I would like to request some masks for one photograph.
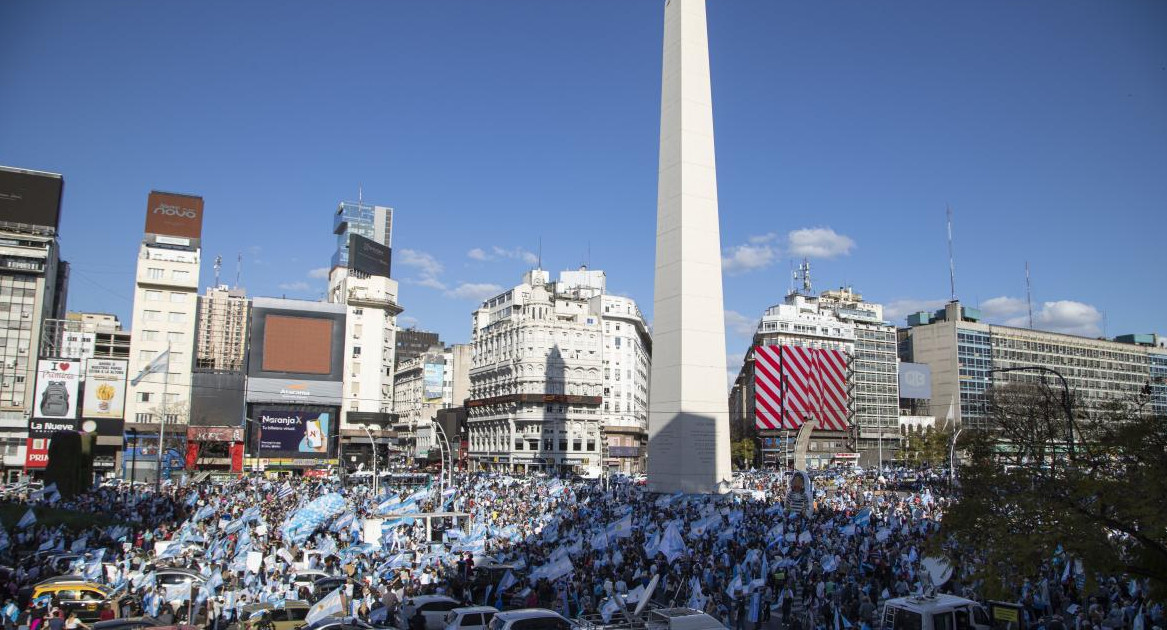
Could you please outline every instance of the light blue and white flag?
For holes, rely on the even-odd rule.
[[[36,524],[37,520],[35,515],[32,509],[30,508],[18,523],[16,527],[23,528],[27,528],[32,526]]]
[[[306,624],[310,625],[315,623],[320,620],[339,615],[343,615],[346,609],[344,590],[342,587],[335,590],[327,596],[312,606],[305,617]]]
[[[131,381],[131,386],[137,386],[140,381],[151,374],[167,372],[170,352],[169,348],[157,356],[135,377]]]

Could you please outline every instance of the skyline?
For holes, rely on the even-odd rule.
[[[262,6],[155,7],[131,2],[112,13],[82,4],[6,4],[0,14],[0,79],[13,96],[0,100],[0,164],[63,173],[66,181],[61,234],[63,258],[72,263],[69,310],[113,312],[129,327],[134,261],[150,189],[198,194],[206,200],[201,293],[211,282],[214,256],[224,256],[224,279],[234,280],[236,252],[244,253],[243,285],[250,295],[317,299],[325,289],[334,208],[363,189],[366,202],[395,207],[393,276],[400,282],[401,324],[439,332],[448,343],[468,341],[474,300],[512,286],[539,256],[553,273],[586,262],[607,272],[611,291],[633,297],[651,322],[661,31],[658,1],[578,5],[535,3],[400,3],[329,9],[303,4],[246,38],[245,26],[270,23]],[[919,1],[882,6],[711,3],[708,11],[720,199],[729,369],[735,373],[753,321],[787,292],[790,261],[809,255],[817,290],[846,285],[889,308],[888,319],[901,326],[907,312],[941,307],[949,295],[945,207],[955,210],[956,295],[998,324],[1025,320],[1025,263],[1032,271],[1036,327],[1096,336],[1160,331],[1167,298],[1148,289],[1149,270],[1162,267],[1156,239],[1167,225],[1162,212],[1167,187],[1167,42],[1154,32],[1167,8],[1151,1],[1118,5],[985,3],[972,7],[937,7]],[[377,61],[396,84],[357,99]],[[368,43],[378,24],[388,24],[402,55]],[[200,32],[189,53],[161,46],[173,32]],[[604,51],[581,33],[604,33]],[[296,231],[263,231],[290,222]]]

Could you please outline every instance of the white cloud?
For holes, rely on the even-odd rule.
[[[324,267],[312,269],[308,273],[308,277],[315,279],[327,279],[329,275],[330,268]]]
[[[501,293],[503,289],[500,285],[489,283],[462,283],[456,287],[445,292],[446,296],[451,298],[481,301]]]
[[[1050,331],[1089,337],[1098,337],[1101,333],[1102,314],[1092,305],[1070,300],[1060,300],[1043,303],[1041,308],[1034,314],[1034,328]],[[1008,325],[1022,327],[1028,325],[1028,314],[1016,317],[1004,323]]]
[[[738,352],[728,352],[726,356],[726,361],[727,391],[732,389],[733,386],[744,362],[745,354]]]
[[[397,261],[399,265],[416,268],[419,278],[406,278],[406,282],[417,285],[442,290],[447,287],[437,278],[444,269],[443,265],[429,253],[408,249],[402,249],[397,251]]]
[[[307,282],[301,281],[297,281],[295,282],[278,284],[279,288],[286,291],[301,292],[309,291],[311,287]]]
[[[933,312],[941,308],[946,304],[946,300],[940,299],[902,299],[892,301],[884,306],[884,319],[895,324],[902,324],[907,315],[922,311],[929,312]]]
[[[757,329],[759,321],[757,318],[752,319],[733,310],[724,310],[725,327],[728,333],[741,337],[752,338]]]
[[[480,261],[486,261],[490,259],[489,255],[481,248],[475,248],[470,250],[467,254],[469,258]]]
[[[764,268],[773,263],[777,257],[777,251],[768,244],[746,244],[730,247],[722,258],[722,266],[723,272],[732,275],[736,275]]]
[[[776,239],[778,235],[772,232],[765,234],[752,236],[748,239],[750,243],[755,244],[763,244],[768,243]]]
[[[403,315],[397,318],[397,323],[399,327],[404,328],[416,327],[419,321],[416,317],[405,315]]]
[[[849,254],[855,246],[854,240],[844,235],[837,234],[832,228],[807,228],[791,231],[788,235],[788,247],[790,255],[820,259],[827,259]]]
[[[1018,315],[1027,312],[1027,302],[1023,299],[1004,296],[999,296],[987,300],[981,303],[979,307],[985,319],[1000,320]]]
[[[473,260],[484,261],[493,261],[505,259],[519,260],[528,265],[535,265],[540,261],[536,254],[519,247],[508,249],[496,245],[491,247],[489,252],[481,248],[474,248],[467,252],[467,256]]]

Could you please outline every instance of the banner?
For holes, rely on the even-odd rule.
[[[424,366],[424,389],[423,396],[426,402],[431,402],[443,399],[443,386],[445,365],[436,363],[426,363]]]
[[[89,359],[85,370],[86,377],[83,401],[83,417],[97,419],[122,419],[124,415],[128,361],[116,359]]]
[[[39,360],[33,412],[32,417],[50,419],[76,419],[78,407],[77,401],[81,366],[80,361]]]
[[[328,455],[331,413],[327,412],[300,410],[262,410],[257,413],[261,428],[260,451],[266,455],[277,453],[313,454],[322,457]]]

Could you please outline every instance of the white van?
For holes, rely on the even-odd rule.
[[[906,597],[889,599],[884,604],[881,626],[881,630],[991,630],[992,624],[988,613],[983,606],[972,600],[947,594]]]

